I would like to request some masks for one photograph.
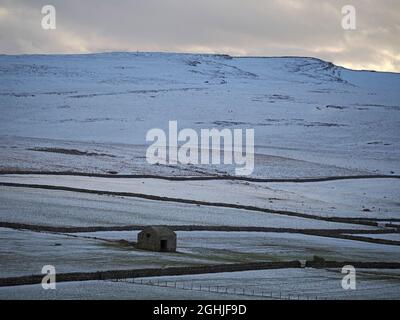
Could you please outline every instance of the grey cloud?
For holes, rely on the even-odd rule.
[[[291,55],[314,56],[353,68],[368,68],[391,71],[400,71],[400,44],[398,40],[400,28],[400,1],[394,0],[285,0],[246,0],[133,0],[108,1],[102,0],[70,1],[0,0],[0,29],[1,53],[69,53],[111,51],[160,51],[205,52],[226,53],[236,55]],[[53,31],[42,30],[40,26],[41,14],[41,6],[52,3],[57,9],[57,29]],[[357,30],[347,32],[341,28],[341,7],[347,4],[355,5],[357,12]]]

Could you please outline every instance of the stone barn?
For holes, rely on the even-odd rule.
[[[161,252],[176,252],[177,241],[175,232],[168,228],[163,226],[148,226],[143,229],[138,235],[137,244],[137,248],[140,249]]]

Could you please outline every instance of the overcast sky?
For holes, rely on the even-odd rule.
[[[400,0],[219,0],[59,0],[0,0],[0,53],[14,54],[25,53],[79,53],[113,51],[162,51],[208,53],[224,53],[235,55],[279,56],[286,55],[312,56],[327,60],[350,68],[392,71],[400,72]],[[42,6],[49,4],[54,5],[56,9],[56,30],[45,30],[41,28]],[[348,4],[353,5],[356,9],[356,30],[344,30],[341,25],[342,16],[341,7]]]

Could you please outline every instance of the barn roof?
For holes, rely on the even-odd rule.
[[[176,236],[175,232],[170,229],[170,228],[163,226],[147,226],[141,231],[144,232],[150,232],[156,234],[160,236]]]

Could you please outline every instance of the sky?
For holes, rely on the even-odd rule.
[[[105,0],[0,0],[0,54],[49,53],[83,53],[121,51],[150,51],[230,54],[236,56],[310,56],[320,58],[348,68],[400,72],[400,0],[117,0],[113,1]],[[56,10],[56,30],[43,30],[41,22],[44,16],[41,12],[43,5],[53,5]],[[356,11],[356,30],[345,30],[342,26],[342,8],[346,5],[353,5]]]

